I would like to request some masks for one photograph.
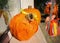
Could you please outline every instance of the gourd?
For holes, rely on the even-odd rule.
[[[27,8],[23,10],[22,11],[12,18],[9,24],[9,26],[11,33],[16,39],[21,40],[27,40],[31,38],[37,31],[38,30],[38,26],[41,20],[41,15],[39,11],[37,9],[33,8]],[[35,16],[36,16],[36,17],[35,18]]]

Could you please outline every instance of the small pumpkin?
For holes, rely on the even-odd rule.
[[[38,25],[40,21],[40,12],[34,8],[28,9],[29,8],[25,9],[23,10],[25,11],[23,11],[12,18],[9,25],[10,29],[11,32],[13,36],[19,40],[27,40],[31,38],[37,31],[38,29]],[[35,20],[34,15],[33,14],[37,15],[38,20]]]

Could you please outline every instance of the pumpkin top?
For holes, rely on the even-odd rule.
[[[32,14],[33,17],[38,23],[39,24],[41,20],[41,13],[39,12],[40,11],[34,8],[30,8],[32,7],[24,9],[21,13],[27,15]]]

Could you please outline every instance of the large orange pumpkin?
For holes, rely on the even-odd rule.
[[[31,36],[32,38],[33,34],[35,34],[36,33],[38,29],[38,25],[40,22],[40,18],[41,20],[40,16],[41,18],[40,13],[37,9],[34,8],[30,8],[32,9],[26,8],[28,9],[24,9],[24,11],[23,11],[12,18],[9,25],[10,29],[11,32],[13,36],[19,40],[28,40]],[[36,15],[38,17],[33,17]]]

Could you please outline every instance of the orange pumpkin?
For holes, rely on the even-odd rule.
[[[32,12],[32,14],[37,22],[38,22],[39,25],[41,21],[41,14],[39,10],[31,7],[32,6],[28,6],[28,8],[24,9],[24,11],[31,14]],[[23,13],[23,12],[22,11],[22,13]]]
[[[24,9],[24,11],[23,11],[12,18],[9,25],[10,29],[11,32],[13,36],[19,40],[26,40],[30,39],[30,37],[34,36],[32,35],[36,33],[38,29],[38,25],[40,21],[40,13],[37,9],[33,8],[30,9],[26,8],[28,9]],[[37,16],[38,20],[35,20],[35,18],[33,14],[35,14]]]

